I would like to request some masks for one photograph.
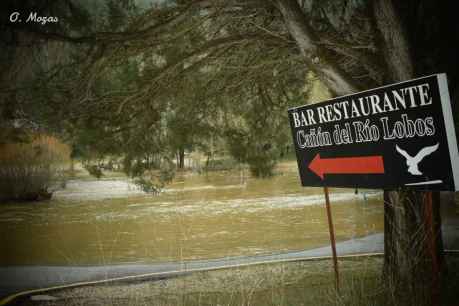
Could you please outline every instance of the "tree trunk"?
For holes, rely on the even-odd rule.
[[[334,95],[344,95],[359,91],[358,88],[354,83],[352,79],[343,71],[338,66],[331,58],[327,56],[325,51],[321,47],[316,44],[319,40],[305,19],[305,17],[299,5],[296,0],[277,0],[278,6],[290,34],[295,40],[301,52],[304,56],[309,68],[315,73]]]
[[[180,147],[182,148],[179,148],[178,156],[179,158],[178,168],[180,169],[184,169],[184,163],[185,153],[184,148]]]
[[[386,280],[391,285],[393,293],[402,304],[423,305],[434,305],[438,297],[438,288],[435,288],[439,281],[440,265],[442,261],[442,246],[439,192],[414,192],[407,189],[397,191],[384,190],[385,232],[385,247],[384,268]],[[395,10],[392,1],[378,0],[373,2],[373,9],[375,24],[381,35],[381,49],[388,68],[387,82],[396,82],[410,79],[415,77],[414,68],[412,63],[408,40],[400,19]]]
[[[75,171],[75,165],[74,158],[71,158],[70,171],[72,174],[73,175]]]
[[[441,262],[441,233],[439,209],[439,194],[423,192],[416,192],[406,189],[396,191],[384,191],[385,228],[385,274],[392,285],[397,301],[402,304],[425,305],[432,305],[435,298],[431,295],[434,276],[434,258]],[[358,86],[336,65],[332,59],[325,57],[326,52],[318,45],[314,43],[318,41],[296,0],[277,0],[277,4],[291,35],[295,40],[300,50],[305,57],[307,65],[335,95],[344,95],[358,91]],[[375,19],[375,26],[379,31],[382,43],[380,49],[386,63],[387,70],[386,83],[411,79],[414,75],[408,42],[399,19],[390,0],[376,0],[373,5],[373,11]],[[434,215],[434,222],[425,224],[426,215]],[[436,245],[429,245],[428,241],[437,241]]]

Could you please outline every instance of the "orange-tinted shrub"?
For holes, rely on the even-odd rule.
[[[51,197],[51,191],[64,182],[64,171],[70,159],[70,148],[54,137],[45,135],[37,135],[30,143],[9,143],[0,145],[0,200],[38,200]]]

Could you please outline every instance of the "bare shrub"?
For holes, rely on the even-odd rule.
[[[52,196],[52,191],[65,184],[64,170],[70,159],[70,149],[67,145],[62,143],[54,137],[45,135],[36,135],[29,143],[9,143],[0,145],[0,200],[41,200],[48,199]]]

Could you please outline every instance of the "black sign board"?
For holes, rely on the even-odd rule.
[[[406,186],[426,190],[459,190],[459,157],[446,76],[445,74],[437,74],[336,98],[320,103],[289,109],[289,117],[302,185],[309,186],[352,187],[390,189]]]

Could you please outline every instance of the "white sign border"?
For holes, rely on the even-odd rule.
[[[455,188],[455,191],[459,191],[459,155],[455,130],[454,122],[452,114],[451,102],[448,88],[447,77],[445,73],[437,74],[437,79],[442,107],[444,121],[447,137],[448,147],[450,156],[451,166]]]

